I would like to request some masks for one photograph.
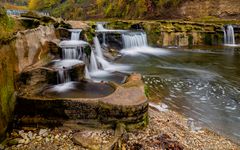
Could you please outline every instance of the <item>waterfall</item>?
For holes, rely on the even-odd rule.
[[[98,23],[96,29],[99,30],[106,30],[103,25],[104,24]]]
[[[106,30],[103,25],[102,23],[98,23],[96,29],[97,30],[103,31]],[[102,34],[103,43],[101,44],[106,45],[106,33],[102,33]]]
[[[82,30],[76,29],[73,29],[68,31],[71,31],[71,40],[79,40],[80,34]]]
[[[79,57],[79,50],[78,52],[77,48],[62,48],[62,58],[65,59],[78,59]]]
[[[91,51],[90,64],[90,70],[91,72],[98,71],[98,67],[95,55],[93,51]]]
[[[85,78],[87,79],[91,79],[89,72],[87,67],[85,67]]]
[[[225,29],[225,27],[223,27],[224,37],[224,44],[230,44],[235,45],[235,38],[234,29],[232,25],[228,25]]]
[[[97,56],[103,58],[103,55],[100,43],[98,37],[94,37],[94,41],[95,49]]]
[[[58,84],[70,82],[71,80],[70,76],[67,70],[63,69],[59,69],[58,72]]]
[[[130,48],[135,47],[146,46],[148,45],[147,41],[147,37],[146,33],[142,32],[140,33],[138,32],[134,33],[134,32],[132,33],[122,34],[123,44],[124,44],[124,48]]]
[[[101,47],[99,40],[97,37],[94,37],[94,41],[95,47],[96,55],[98,62],[102,65],[103,69],[104,69],[110,66],[110,63],[104,58]]]

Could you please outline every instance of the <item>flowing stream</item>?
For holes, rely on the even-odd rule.
[[[127,71],[132,72],[138,72],[143,75],[145,84],[148,85],[150,92],[160,100],[154,104],[158,105],[160,101],[167,105],[171,109],[176,111],[190,118],[192,118],[201,125],[209,128],[236,141],[240,141],[240,66],[240,53],[237,48],[229,47],[212,47],[189,50],[179,49],[171,50],[159,48],[145,47],[135,47],[128,49],[124,49],[121,51],[124,56],[115,63],[128,64],[131,68]]]

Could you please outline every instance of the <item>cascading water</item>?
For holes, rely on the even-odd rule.
[[[103,69],[105,69],[110,66],[110,63],[104,58],[101,47],[99,40],[97,37],[94,37],[95,50],[96,52],[97,61],[102,65]]]
[[[223,27],[224,37],[224,44],[228,45],[227,44],[233,45],[237,44],[235,42],[235,36],[234,29],[232,25],[228,25],[225,29],[225,27]]]
[[[80,54],[79,55],[79,50],[78,52],[77,48],[62,48],[62,58],[65,59],[78,59]]]
[[[124,42],[124,48],[130,48],[135,47],[146,46],[148,45],[147,41],[147,37],[146,33],[142,32],[134,32],[132,33],[122,34],[123,44]]]
[[[84,41],[79,40],[80,35],[81,31],[80,29],[72,29],[71,32],[71,40],[62,41],[60,44],[60,47],[62,47],[62,63],[63,61],[62,67],[64,68],[60,68],[58,71],[58,79],[59,83],[66,83],[71,81],[71,78],[68,72],[68,68],[72,66],[73,65],[68,65],[68,67],[63,67],[68,64],[74,64],[78,60],[83,60],[84,62],[88,62],[85,53],[83,53],[83,48],[88,45],[88,43]],[[91,53],[91,62],[89,68],[92,70],[96,70],[97,68],[97,64],[95,59],[94,53]],[[88,79],[90,79],[88,68],[89,67],[85,66],[85,77]],[[67,59],[68,63],[66,65],[66,61]]]
[[[106,30],[103,25],[102,23],[98,23],[97,26],[96,30],[97,29],[98,30],[105,31]],[[102,33],[103,43],[101,44],[106,45],[106,33]]]
[[[71,80],[70,76],[67,70],[63,69],[59,69],[58,72],[58,84],[70,82]]]
[[[91,51],[90,64],[90,70],[91,72],[98,71],[98,67],[95,55],[93,51]]]
[[[71,40],[79,40],[80,34],[82,30],[78,29],[73,29],[68,31],[71,31]]]
[[[97,26],[97,28],[95,29],[100,30],[106,30],[103,25],[102,23],[98,23]]]

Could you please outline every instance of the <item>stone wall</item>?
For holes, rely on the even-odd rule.
[[[196,0],[190,0],[192,1],[187,1],[183,3],[180,7],[180,10],[178,11],[180,14],[182,16],[190,18],[200,18],[206,16],[213,16],[221,18],[240,19],[240,4],[239,0]]]
[[[130,29],[136,25],[140,27],[147,33],[149,45],[156,46],[188,46],[190,47],[196,45],[216,45],[223,44],[224,39],[223,34],[222,28],[224,24],[218,23],[200,23],[185,21],[114,21],[108,23],[108,28],[117,29]]]
[[[4,139],[8,124],[11,120],[12,114],[15,104],[15,90],[17,87],[15,83],[15,79],[17,78],[18,74],[28,67],[34,64],[38,63],[42,63],[48,60],[51,56],[47,53],[48,50],[45,43],[48,41],[56,39],[55,34],[54,27],[40,26],[40,27],[22,32],[20,32],[4,45],[0,45],[0,142]]]

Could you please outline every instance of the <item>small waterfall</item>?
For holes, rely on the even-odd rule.
[[[77,29],[73,29],[69,31],[71,31],[71,40],[79,40],[80,38],[80,34],[82,30]]]
[[[102,65],[103,69],[104,69],[110,66],[110,63],[104,58],[101,47],[99,40],[97,37],[94,37],[94,41],[96,54],[98,56],[96,56],[99,63]]]
[[[90,64],[90,70],[91,72],[98,71],[98,67],[95,55],[93,51],[91,51]]]
[[[87,67],[85,67],[85,78],[87,79],[91,79],[89,71]]]
[[[98,37],[94,37],[94,41],[95,49],[97,56],[103,58],[103,55],[100,43]]]
[[[59,69],[58,72],[58,84],[70,82],[71,80],[70,76],[67,70],[63,69]]]
[[[146,33],[142,32],[141,33],[137,32],[138,33],[132,33],[122,34],[123,44],[124,42],[124,48],[130,48],[135,47],[146,46],[148,45],[147,41],[147,37]]]
[[[96,29],[99,30],[106,30],[104,27],[102,23],[98,23]]]
[[[102,23],[98,23],[96,29],[97,30],[101,30],[102,31],[106,30],[103,25]],[[103,43],[101,44],[106,45],[106,33],[102,33],[102,34]]]
[[[223,27],[224,37],[224,44],[228,44],[235,45],[236,44],[235,41],[235,36],[234,29],[232,25],[228,25],[225,29],[225,27]]]
[[[77,48],[62,48],[62,58],[65,59],[78,59],[80,54],[79,55],[79,50],[78,52]]]

